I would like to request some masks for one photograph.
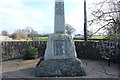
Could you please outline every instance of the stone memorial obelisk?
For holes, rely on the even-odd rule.
[[[65,34],[65,26],[64,9],[64,0],[55,0],[55,13],[54,34],[50,34],[49,37],[47,44],[47,46],[44,57],[44,61],[41,62],[39,67],[38,68],[36,72],[36,76],[39,77],[56,77],[54,76],[62,77],[79,76],[84,76],[86,75],[84,70],[83,65],[79,59],[77,58],[76,54],[75,47],[74,43],[70,35]]]

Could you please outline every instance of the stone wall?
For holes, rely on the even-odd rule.
[[[13,59],[25,58],[24,57],[26,54],[26,50],[30,47],[28,46],[33,46],[39,49],[39,56],[43,56],[43,54],[45,51],[47,41],[14,41],[10,42],[1,42],[1,46],[2,50],[1,53],[2,51],[2,61]]]
[[[102,59],[100,58],[104,55],[112,54],[116,54],[116,55],[120,53],[120,43],[108,42],[75,42],[76,50],[78,58],[93,59]],[[0,51],[2,54],[2,61],[14,59],[24,58],[25,54],[26,54],[26,50],[27,50],[29,46],[33,46],[39,49],[39,56],[43,56],[45,52],[46,46],[47,41],[13,41],[9,42],[1,42],[1,46],[0,44],[1,49]]]
[[[76,50],[78,58],[93,59],[102,59],[102,56],[107,56],[112,54],[116,55],[120,54],[120,43],[110,42],[75,42],[76,48]]]

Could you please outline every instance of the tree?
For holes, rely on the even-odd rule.
[[[111,36],[118,35],[119,35],[120,31],[120,8],[119,4],[120,6],[120,1],[116,0],[105,0],[102,2],[94,4],[96,9],[94,9],[92,13],[91,13],[94,18],[93,19],[89,21],[89,26],[91,26],[95,24],[99,24],[101,26],[98,30],[93,33],[94,34],[95,34],[101,30],[101,29],[106,30],[104,31],[108,33],[107,34]],[[106,10],[104,7],[106,4],[108,7]]]
[[[8,36],[10,34],[5,30],[3,31],[2,32],[3,37],[4,36]]]
[[[88,32],[88,37],[91,38],[93,34],[93,31],[91,30],[86,31]]]
[[[21,39],[28,39],[28,35],[25,29],[19,29],[11,35],[11,38],[20,40]]]
[[[37,39],[38,35],[38,32],[31,28],[32,27],[27,27],[26,30],[29,38],[33,40],[39,40]]]
[[[70,35],[72,35],[74,33],[75,29],[73,28],[74,27],[69,24],[67,24],[65,25],[66,31],[66,33]]]
[[[36,38],[38,35],[37,31],[36,31],[29,27],[24,28],[26,29],[19,29],[11,35],[11,38],[16,39],[28,39],[37,40],[37,38]]]

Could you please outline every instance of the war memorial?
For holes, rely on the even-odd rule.
[[[57,76],[60,77],[81,76],[85,76],[86,74],[84,70],[82,62],[78,59],[76,54],[75,47],[74,43],[70,35],[66,34],[65,33],[65,24],[64,7],[64,0],[55,0],[55,12],[54,29],[54,34],[50,34],[49,37],[47,44],[47,46],[44,57],[46,59],[40,63],[40,65],[37,70],[36,76],[39,77],[53,77]]]

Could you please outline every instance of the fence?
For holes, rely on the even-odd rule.
[[[76,50],[78,58],[93,59],[101,59],[101,56],[104,55],[110,54],[114,54],[118,55],[120,52],[120,43],[110,42],[76,42],[78,41],[75,42]],[[45,52],[46,46],[47,41],[13,41],[9,42],[1,42],[1,46],[2,50],[1,48],[2,57],[2,61],[13,59],[23,58],[24,57],[29,46],[33,46],[39,49],[39,56],[43,56]]]

